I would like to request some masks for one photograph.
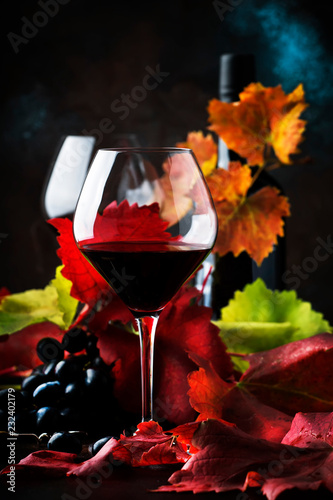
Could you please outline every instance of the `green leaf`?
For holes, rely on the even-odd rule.
[[[62,329],[67,329],[70,325],[73,319],[76,309],[77,301],[68,295],[72,283],[61,275],[61,265],[56,271],[56,277],[43,289],[33,289],[20,293],[13,294],[5,297],[0,304],[0,335],[13,333],[33,324],[48,321],[56,324]]]
[[[220,328],[220,335],[227,346],[229,352],[245,354],[255,352],[268,350],[290,342],[312,336],[319,333],[331,332],[331,327],[322,314],[312,310],[311,304],[298,298],[295,291],[273,291],[267,288],[262,279],[257,279],[254,283],[246,285],[243,291],[237,291],[227,306],[221,310],[221,320],[213,322]],[[248,365],[239,358],[235,358],[234,362],[237,368],[243,371]]]
[[[72,282],[64,277],[62,274],[63,265],[56,267],[56,272],[55,277],[50,284],[57,289],[58,297],[58,304],[60,309],[63,313],[63,321],[66,329],[72,324],[78,305],[78,300],[71,296],[70,293],[72,285]]]

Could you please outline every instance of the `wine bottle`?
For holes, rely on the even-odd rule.
[[[211,303],[214,318],[219,318],[221,308],[225,306],[233,296],[235,291],[242,290],[247,283],[254,282],[257,278],[261,278],[268,288],[282,290],[284,286],[282,276],[286,266],[285,245],[285,238],[278,238],[278,242],[271,253],[265,258],[260,267],[244,250],[237,258],[230,252],[222,257],[215,254],[214,268],[211,287]],[[224,102],[235,102],[239,100],[239,95],[248,84],[256,81],[255,58],[253,54],[223,54],[220,59],[219,99]],[[218,151],[218,168],[227,168],[229,161],[240,161],[244,163],[244,159],[240,158],[234,151],[229,151],[223,139],[219,138]],[[273,186],[282,191],[275,179],[264,170],[258,177],[249,191],[249,195],[266,186]]]

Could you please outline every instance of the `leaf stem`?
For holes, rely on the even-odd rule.
[[[265,168],[265,165],[264,165],[260,167],[258,167],[258,168],[254,175],[253,175],[251,183],[249,187],[249,189],[253,186],[256,181],[261,173]]]

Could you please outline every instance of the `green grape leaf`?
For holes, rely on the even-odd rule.
[[[28,326],[37,323],[48,321],[57,325],[62,329],[67,329],[70,325],[73,319],[76,309],[77,301],[69,296],[69,292],[71,284],[68,280],[61,275],[61,269],[57,269],[55,278],[43,289],[32,289],[21,293],[17,293],[6,296],[2,301],[0,305],[0,335],[9,334],[19,331]]]
[[[56,268],[55,278],[51,280],[50,285],[56,288],[58,295],[58,304],[60,309],[63,313],[63,321],[66,329],[72,324],[74,319],[77,309],[79,301],[70,295],[72,284],[72,282],[63,276],[62,271],[65,265],[61,265]]]
[[[322,314],[313,310],[310,303],[300,300],[294,290],[286,291],[270,290],[260,278],[253,283],[246,285],[242,291],[236,291],[233,299],[230,300],[228,305],[221,310],[221,319],[213,323],[220,328],[220,335],[227,346],[229,352],[241,354],[245,354],[267,350],[320,333],[331,332],[331,325],[324,319]],[[241,357],[232,359],[236,367],[242,371],[248,366],[247,362],[243,361]]]

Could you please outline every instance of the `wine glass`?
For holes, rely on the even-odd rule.
[[[185,282],[195,271],[213,248],[217,234],[217,217],[210,193],[194,155],[190,149],[174,148],[145,148],[127,147],[99,149],[94,157],[79,198],[74,216],[73,230],[76,243],[80,251],[104,278],[133,314],[137,324],[140,338],[142,405],[142,422],[153,419],[152,399],[154,338],[159,314]]]
[[[44,186],[41,199],[42,205],[42,210],[45,218],[64,217],[72,217],[77,203],[78,197],[83,185],[93,153],[96,140],[93,136],[85,136],[65,135],[60,140],[47,177]]]

